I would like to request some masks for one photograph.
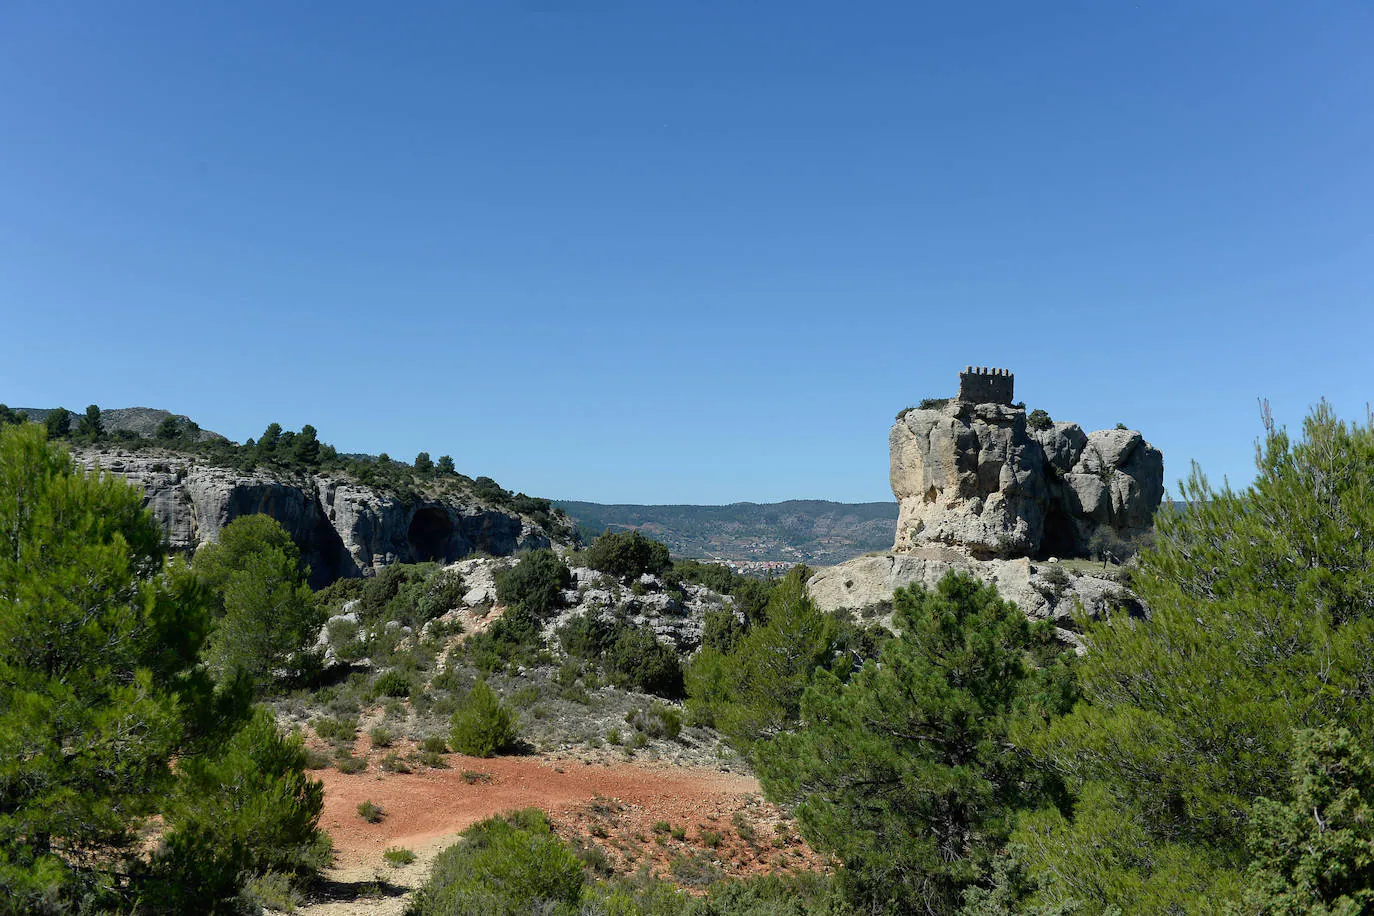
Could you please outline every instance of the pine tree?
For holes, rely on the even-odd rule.
[[[1302,732],[1296,737],[1290,796],[1287,801],[1256,800],[1248,830],[1251,858],[1244,900],[1233,912],[1269,916],[1353,916],[1374,911],[1374,755],[1345,728]]]
[[[93,404],[87,407],[85,412],[79,422],[78,433],[81,437],[91,442],[96,442],[104,438],[105,431],[103,425],[100,408]]]
[[[1030,624],[1014,604],[1000,600],[994,587],[951,573],[931,593],[917,588],[899,589],[894,597],[894,621],[900,635],[884,644],[878,661],[866,663],[847,684],[823,670],[802,698],[802,728],[755,746],[758,771],[768,798],[794,806],[803,833],[815,848],[835,854],[843,863],[840,882],[864,911],[933,914],[958,912],[965,889],[991,874],[994,857],[1007,838],[1015,811],[1042,802],[1050,792],[1008,739],[1014,722],[1020,717],[1039,717],[1066,708],[1072,698],[1062,652],[1048,623]]]
[[[1079,670],[1084,699],[1074,712],[1028,740],[1037,756],[1064,776],[1084,800],[1075,819],[1042,819],[1027,840],[1032,871],[1073,875],[1064,893],[1133,911],[1152,895],[1159,870],[1185,869],[1196,895],[1220,901],[1246,862],[1245,827],[1253,798],[1289,800],[1293,734],[1304,727],[1346,726],[1363,742],[1374,740],[1371,662],[1374,657],[1374,427],[1342,424],[1324,403],[1307,418],[1300,441],[1270,426],[1257,453],[1258,477],[1246,491],[1213,490],[1196,466],[1182,491],[1189,509],[1159,516],[1153,548],[1143,552],[1131,583],[1152,611],[1148,620],[1108,619],[1087,630],[1090,649]],[[1178,870],[1169,885],[1186,883]]]
[[[183,564],[163,568],[162,530],[141,507],[142,493],[119,478],[80,475],[64,452],[48,444],[41,425],[0,429],[0,902],[0,911],[37,913],[63,910],[81,900],[118,899],[126,889],[125,877],[138,850],[140,826],[155,812],[172,784],[171,758],[194,733],[193,711],[212,707],[208,683],[193,667],[209,621],[204,594]]]
[[[426,474],[430,472],[434,469],[434,464],[428,452],[421,451],[417,454],[414,465],[415,470],[420,473]]]
[[[440,473],[445,474],[454,474],[456,470],[454,462],[451,456],[444,455],[438,458],[437,467]]]
[[[263,691],[312,667],[307,644],[324,617],[305,581],[309,571],[300,564],[299,550],[286,532],[270,515],[258,514],[240,517],[222,529],[217,542],[204,545],[195,556],[193,567],[218,597],[218,607],[206,654],[213,669],[226,679],[240,672]]]
[[[302,428],[300,433],[295,440],[293,451],[293,458],[294,462],[307,468],[312,468],[318,465],[321,453],[321,449],[317,431],[312,425],[306,424]]]
[[[66,408],[58,407],[47,414],[44,421],[49,437],[53,439],[66,437],[70,432],[72,414]]]

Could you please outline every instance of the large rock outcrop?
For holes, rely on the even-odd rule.
[[[1147,615],[1139,600],[1106,569],[1071,567],[1056,560],[1105,550],[1122,554],[1121,547],[1148,531],[1163,495],[1163,457],[1136,430],[1116,429],[1085,433],[1076,423],[1053,423],[1039,413],[1032,424],[1023,406],[1012,404],[1014,378],[1009,371],[970,368],[960,375],[959,397],[929,401],[900,413],[889,436],[891,485],[900,507],[893,552],[860,557],[817,572],[808,582],[809,593],[823,610],[847,609],[890,625],[893,594],[899,588],[915,584],[929,588],[950,572],[967,574],[996,585],[1002,596],[1016,603],[1030,618],[1055,620],[1068,642],[1078,642],[1071,630],[1078,612],[1096,616],[1113,607]]]
[[[372,574],[378,568],[395,562],[454,561],[479,551],[497,556],[552,545],[550,533],[532,521],[511,512],[450,497],[404,501],[390,493],[335,474],[302,475],[286,479],[203,464],[185,455],[109,450],[78,450],[73,456],[88,469],[97,465],[138,485],[145,493],[145,505],[165,528],[171,549],[190,553],[202,542],[216,539],[221,528],[240,516],[258,513],[271,515],[291,534],[311,568],[311,585],[320,586],[341,578]]]
[[[1088,554],[1095,538],[1130,541],[1148,530],[1164,493],[1162,455],[1135,430],[1117,429],[1085,433],[1077,424],[1042,421],[1030,429],[1024,407],[1010,404],[1012,375],[998,371],[994,391],[999,400],[985,400],[969,394],[989,391],[989,384],[969,385],[967,376],[986,381],[986,374],[968,372],[961,376],[961,396],[901,412],[890,433],[890,482],[900,508],[894,552],[925,546],[955,547],[979,558]]]

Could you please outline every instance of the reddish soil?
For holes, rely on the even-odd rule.
[[[533,757],[471,758],[449,754],[449,769],[425,769],[411,774],[386,774],[375,768],[353,776],[326,769],[312,773],[325,784],[325,802],[321,824],[333,838],[340,867],[380,864],[382,850],[394,846],[417,849],[454,835],[480,819],[516,808],[537,807],[547,811],[559,832],[571,841],[600,845],[610,867],[621,872],[648,863],[655,872],[666,875],[674,861],[683,875],[692,870],[682,860],[708,863],[728,873],[821,867],[818,861],[772,807],[760,799],[754,778],[705,769],[616,762],[607,766]],[[356,811],[364,800],[379,806],[385,814],[379,824],[368,824]]]

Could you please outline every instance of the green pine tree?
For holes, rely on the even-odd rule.
[[[1342,424],[1324,403],[1306,419],[1301,440],[1270,427],[1258,452],[1258,479],[1245,491],[1213,490],[1196,466],[1183,489],[1187,511],[1160,514],[1153,548],[1143,552],[1131,583],[1152,610],[1149,620],[1109,619],[1089,628],[1085,638],[1091,647],[1079,670],[1084,699],[1072,714],[1025,740],[1040,759],[1066,779],[1082,799],[1073,819],[1037,815],[1023,833],[1032,872],[1059,875],[1053,892],[1133,913],[1172,888],[1188,900],[1189,911],[1216,912],[1234,890],[1247,857],[1244,832],[1253,798],[1288,799],[1295,730],[1331,725],[1348,727],[1363,742],[1374,740],[1370,659],[1374,657],[1374,427]]]
[[[183,564],[163,568],[161,527],[141,508],[142,494],[120,478],[79,474],[64,451],[48,444],[43,426],[27,425],[0,429],[0,912],[43,913],[125,899],[128,873],[138,858],[141,829],[174,784],[170,761],[197,733],[196,712],[213,708],[207,680],[193,666],[210,621],[204,593]]]
[[[1249,916],[1353,916],[1374,912],[1374,754],[1348,731],[1340,728],[1301,732],[1296,739],[1289,797],[1285,802],[1259,798],[1253,807],[1248,833],[1251,859],[1243,902],[1232,912]]]
[[[958,912],[965,890],[991,874],[994,858],[1009,834],[1014,812],[1049,799],[1051,791],[1008,739],[1016,719],[1039,719],[1067,708],[1074,696],[1065,655],[1048,623],[1030,624],[1014,604],[1000,600],[994,587],[951,573],[932,591],[900,588],[894,597],[894,622],[900,635],[884,644],[878,661],[866,663],[847,684],[823,670],[802,698],[802,728],[754,746],[759,775],[769,799],[794,806],[803,833],[815,848],[835,854],[843,862],[840,881],[863,911],[934,914]]]
[[[307,646],[325,616],[305,581],[309,571],[301,566],[299,551],[288,533],[270,515],[260,514],[239,517],[222,529],[216,542],[205,544],[196,554],[192,566],[216,595],[217,613],[205,654],[213,669],[224,679],[240,674],[249,678],[259,691],[267,690],[310,669],[314,663]]]

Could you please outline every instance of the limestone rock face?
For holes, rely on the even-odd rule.
[[[1043,531],[1046,499],[1042,448],[1026,435],[1024,410],[997,404],[975,404],[956,399],[939,408],[909,410],[894,424],[890,436],[890,480],[900,506],[895,551],[922,545],[960,546],[980,555],[1014,556],[1028,554],[1038,546]]]
[[[191,553],[203,542],[215,540],[223,527],[242,515],[266,513],[278,521],[300,547],[305,561],[311,566],[311,585],[322,586],[339,578],[371,574],[389,563],[434,560],[450,562],[478,551],[498,556],[552,545],[548,531],[520,515],[454,499],[406,503],[387,492],[336,475],[300,476],[288,480],[199,464],[187,455],[87,450],[74,453],[75,460],[89,469],[97,465],[138,485],[145,493],[145,505],[164,527],[172,550]]]
[[[934,407],[904,411],[893,426],[889,438],[891,486],[900,506],[894,552],[929,546],[953,547],[981,559],[1048,555],[1077,556],[1086,554],[1096,532],[1105,531],[1115,538],[1128,539],[1148,531],[1163,495],[1163,456],[1136,431],[1117,429],[1086,433],[1075,423],[1056,423],[1048,429],[1029,430],[1023,408],[995,403],[976,403],[956,398]]]
[[[1029,558],[977,560],[958,550],[925,547],[906,552],[861,557],[816,572],[808,581],[808,591],[822,611],[848,610],[891,627],[892,597],[897,588],[915,584],[932,590],[949,571],[969,574],[996,586],[1002,598],[1015,602],[1031,620],[1052,620],[1069,643],[1079,643],[1073,632],[1075,614],[1080,606],[1094,618],[1113,608],[1123,607],[1141,615],[1146,611],[1131,592],[1109,577],[1065,572],[1057,562],[1033,562]]]

